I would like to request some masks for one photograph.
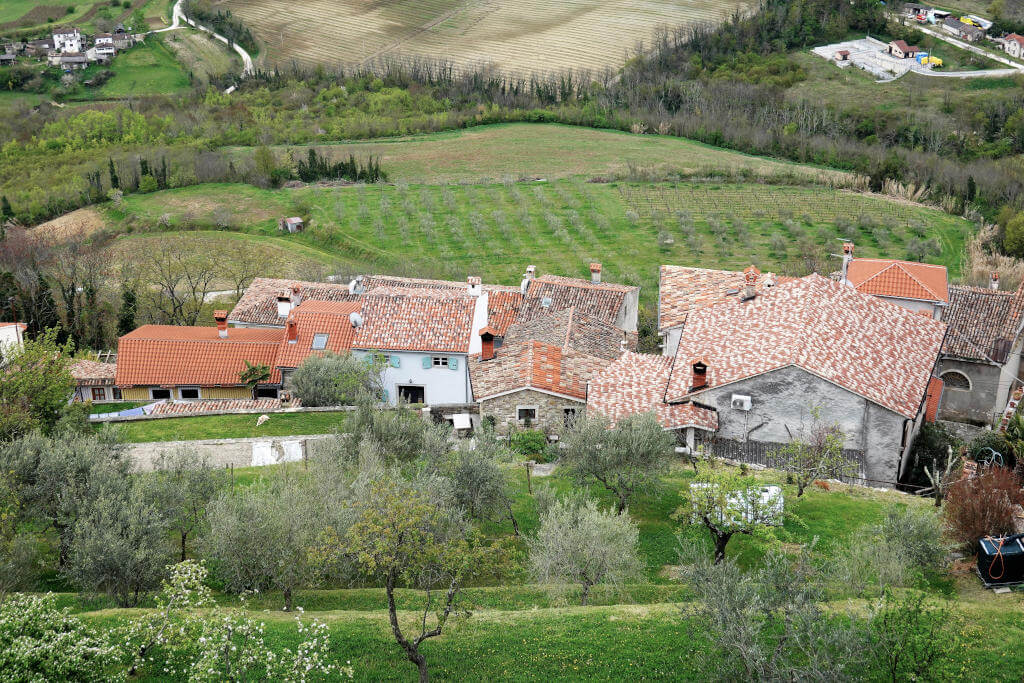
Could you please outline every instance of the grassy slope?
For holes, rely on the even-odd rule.
[[[956,273],[969,223],[934,210],[875,197],[815,188],[714,184],[596,184],[565,180],[552,183],[536,183],[442,186],[388,186],[265,190],[240,185],[207,185],[126,197],[123,212],[109,212],[114,223],[129,214],[145,224],[154,224],[160,215],[170,214],[172,227],[189,211],[198,225],[210,225],[212,213],[219,208],[235,209],[235,229],[275,242],[311,248],[350,272],[373,270],[461,279],[474,272],[491,282],[517,283],[526,264],[535,263],[542,272],[586,276],[588,261],[601,261],[609,280],[641,285],[644,302],[653,303],[657,293],[657,268],[661,263],[736,268],[755,262],[761,269],[799,270],[801,236],[829,249],[840,236],[855,239],[861,255],[903,257],[915,231],[938,240],[943,252],[935,259]],[[275,224],[278,216],[303,212],[313,219],[304,234],[282,237]],[[869,216],[879,227],[852,228],[843,222]],[[661,231],[675,239],[671,246],[658,245]],[[690,216],[680,221],[679,210]]]
[[[423,646],[436,678],[539,680],[583,678],[610,679],[662,678],[683,679],[696,677],[694,654],[699,643],[688,630],[681,610],[688,598],[687,590],[661,572],[665,564],[675,563],[678,525],[667,517],[678,503],[675,492],[689,481],[689,472],[676,468],[655,496],[643,496],[631,505],[630,514],[640,523],[641,545],[654,584],[628,586],[621,594],[598,593],[593,607],[574,607],[577,594],[572,590],[523,584],[467,589],[464,604],[474,607],[470,619],[454,621],[444,636]],[[957,597],[949,627],[968,641],[951,664],[936,672],[936,679],[1013,680],[1024,664],[1024,654],[1012,645],[1024,637],[1024,599],[1021,595],[997,596],[976,589],[976,580],[966,576],[957,586],[941,581],[929,588],[937,600],[950,589]],[[359,680],[408,680],[412,671],[391,638],[385,616],[383,591],[377,587],[299,592],[297,599],[307,613],[330,623],[338,661],[352,660]],[[889,503],[925,505],[929,502],[892,493],[857,489],[827,492],[813,489],[797,500],[792,487],[786,487],[788,507],[802,522],[786,522],[783,541],[800,544],[819,537],[818,555],[825,557],[842,552],[844,542],[859,526],[877,521]],[[279,612],[279,596],[260,594],[248,606],[267,625],[268,637],[280,647],[295,646],[297,635],[290,617]],[[515,485],[515,510],[525,534],[537,527],[536,507],[526,489],[524,472],[518,468],[509,474]],[[126,614],[67,595],[63,601],[95,623],[111,624]],[[755,563],[766,548],[764,541],[737,536],[728,550],[747,565]],[[411,626],[423,596],[403,590],[398,597],[403,621]],[[236,469],[237,482],[244,483],[280,468]],[[566,490],[572,483],[557,476],[546,480],[534,479],[534,486],[551,485]],[[683,543],[700,539],[704,532],[694,529],[682,533]],[[508,524],[484,527],[489,534],[509,534]],[[834,608],[861,610],[863,603],[838,601]],[[780,481],[779,473],[765,472],[760,476],[767,481]],[[222,595],[222,604],[238,604],[236,599]]]
[[[622,132],[553,124],[516,123],[483,126],[462,130],[415,136],[317,146],[331,151],[338,157],[353,154],[360,158],[378,156],[392,180],[428,183],[497,180],[505,176],[559,178],[581,175],[590,176],[624,172],[630,165],[681,170],[734,171],[745,169],[763,174],[788,173],[811,179],[844,175],[843,172],[749,155],[713,147],[685,139],[658,135],[634,135]],[[304,154],[303,147],[288,147]]]
[[[267,436],[280,436],[331,433],[343,424],[345,413],[327,412],[311,413],[291,413],[273,414],[263,426],[256,427],[257,414],[222,415],[173,418],[117,423],[115,427],[120,431],[124,440],[128,442],[145,442],[226,438],[251,438]]]
[[[115,75],[98,90],[101,97],[120,97],[145,94],[172,94],[186,90],[189,86],[189,80],[181,65],[160,38],[152,36],[142,45],[138,45],[115,57],[111,63],[110,68]]]

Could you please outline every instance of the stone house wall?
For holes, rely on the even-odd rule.
[[[530,389],[524,389],[519,391],[480,401],[480,411],[482,419],[488,416],[494,417],[496,430],[502,434],[507,434],[511,428],[524,428],[524,424],[517,420],[518,407],[535,407],[537,411],[537,419],[532,424],[532,428],[540,429],[549,434],[560,434],[565,428],[565,409],[574,409],[579,416],[584,412],[585,404],[583,400],[559,396]]]

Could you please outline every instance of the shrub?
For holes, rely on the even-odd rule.
[[[965,477],[951,486],[944,509],[944,514],[947,531],[952,539],[966,548],[973,547],[982,537],[1009,534],[1013,532],[1013,505],[1024,503],[1024,496],[1013,472],[1007,468],[995,466],[986,469],[975,477]]]
[[[306,358],[289,378],[288,387],[301,401],[307,407],[349,405],[356,402],[361,398],[367,396],[376,398],[382,395],[381,376],[383,365],[376,363],[372,364],[351,354],[341,355],[328,352],[323,355],[312,355]]]
[[[547,438],[543,431],[528,429],[512,433],[510,437],[510,447],[516,453],[526,456],[534,456],[534,459],[545,458],[548,448],[548,443]]]
[[[949,547],[944,537],[940,518],[934,508],[921,508],[901,507],[893,505],[887,510],[883,519],[874,529],[876,534],[887,548],[897,551],[903,558],[907,565],[925,570],[942,566],[947,558]]]

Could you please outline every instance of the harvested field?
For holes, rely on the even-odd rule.
[[[165,46],[170,49],[186,71],[192,73],[194,78],[203,84],[208,83],[211,77],[215,77],[240,68],[236,65],[237,59],[222,43],[211,38],[208,34],[191,30],[185,31],[170,32],[164,39]]]
[[[302,3],[287,3],[280,0],[224,0],[216,6],[230,10],[253,30],[271,61],[331,64],[361,62],[385,55],[413,55],[447,59],[462,68],[488,62],[508,72],[542,72],[573,68],[597,69],[621,65],[636,46],[649,44],[659,28],[720,21],[745,4],[739,0],[506,0],[398,0],[386,3],[370,0],[308,0]]]
[[[104,227],[106,223],[105,219],[93,206],[77,210],[41,224],[32,229],[32,235],[39,239],[52,244],[87,237]]]

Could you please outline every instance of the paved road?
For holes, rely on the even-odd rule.
[[[236,43],[232,44],[227,38],[214,32],[210,29],[197,24],[186,17],[182,9],[185,0],[177,0],[172,11],[172,25],[168,28],[152,31],[152,33],[157,33],[179,29],[186,25],[211,34],[216,39],[227,45],[231,46],[237,54],[241,57],[243,64],[242,77],[250,75],[254,72],[254,68],[252,58],[246,50]]]
[[[986,73],[990,75],[1003,75],[1017,71],[1024,71],[1024,65],[982,49],[976,46],[953,37],[944,31],[918,26],[917,28],[924,33],[962,49],[1012,67],[1012,69],[995,69],[972,73]],[[937,72],[932,75],[945,75],[962,74],[971,72],[953,72],[942,74]],[[969,77],[959,75],[955,77]]]

